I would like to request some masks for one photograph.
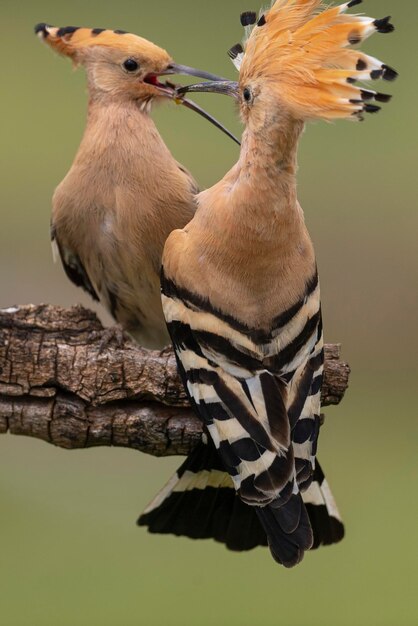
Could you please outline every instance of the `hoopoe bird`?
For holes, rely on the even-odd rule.
[[[357,85],[357,81],[396,78],[396,72],[387,65],[351,47],[376,32],[392,32],[390,17],[379,20],[347,13],[359,0],[325,9],[320,0],[278,0],[259,18],[249,11],[240,17],[248,31],[245,46],[237,45],[229,52],[240,72],[239,82],[207,83],[180,89],[180,93],[200,91],[229,94],[237,101],[245,128],[239,161],[219,183],[198,195],[198,210],[188,226],[169,235],[163,254],[162,293],[163,308],[178,361],[178,366],[192,405],[206,427],[208,441],[195,450],[138,521],[152,532],[182,535],[197,538],[212,537],[237,551],[267,544],[275,560],[288,568],[297,565],[309,549],[341,540],[345,531],[331,491],[316,458],[320,421],[320,400],[324,361],[320,289],[314,250],[297,197],[296,184],[298,142],[307,119],[361,119],[365,113],[378,111],[370,101],[386,102],[390,96]]]
[[[103,304],[113,317],[138,343],[147,348],[162,348],[170,343],[161,306],[160,289],[160,270],[163,247],[170,232],[187,224],[193,216],[196,208],[195,196],[199,188],[190,173],[176,161],[164,143],[150,115],[152,103],[173,100],[197,112],[229,134],[218,122],[192,101],[176,97],[173,84],[159,82],[162,75],[181,74],[216,80],[215,75],[175,63],[166,51],[139,36],[121,31],[71,27],[58,28],[39,23],[34,30],[51,48],[87,68],[89,99],[87,127],[72,167],[54,193],[51,232],[53,245],[70,280]]]

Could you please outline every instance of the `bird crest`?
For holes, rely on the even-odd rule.
[[[280,99],[296,117],[304,119],[321,118],[329,119],[344,118],[362,119],[363,112],[377,112],[381,108],[368,101],[388,102],[391,96],[358,86],[357,81],[362,82],[382,78],[390,82],[397,77],[397,72],[381,61],[353,47],[363,42],[374,33],[391,33],[394,29],[389,17],[378,19],[347,13],[350,8],[360,4],[363,0],[352,0],[341,5],[325,7],[320,0],[278,0],[259,17],[253,12],[246,12],[241,15],[241,22],[246,30],[244,45],[236,44],[228,53],[239,71],[241,84],[259,78],[270,83]]]
[[[145,54],[151,58],[157,59],[161,58],[162,62],[167,62],[171,59],[167,52],[146,39],[131,33],[120,30],[114,30],[99,28],[85,28],[70,26],[58,28],[41,22],[35,28],[35,33],[57,52],[70,58],[77,63],[80,54],[96,46],[111,48],[123,52],[132,57]]]

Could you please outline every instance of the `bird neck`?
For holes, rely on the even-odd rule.
[[[304,127],[303,122],[284,116],[271,119],[267,118],[255,128],[249,124],[244,132],[240,156],[237,166],[237,183],[247,198],[251,198],[251,203],[256,206],[268,204],[275,212],[287,211],[297,204],[296,186],[297,158],[298,143]]]
[[[150,114],[150,108],[143,107],[141,102],[126,98],[121,98],[116,95],[107,94],[103,97],[90,92],[89,96],[87,120],[87,129],[102,120],[105,120],[109,131],[111,132],[113,128],[121,130],[121,118],[134,119],[142,124],[149,125],[155,127]]]
[[[116,168],[123,171],[128,175],[131,171],[136,172],[138,168],[138,159],[151,152],[156,160],[166,162],[172,158],[159,133],[150,115],[144,111],[132,100],[105,99],[89,98],[87,122],[83,137],[76,159],[76,163],[82,160],[89,166],[94,164],[97,170],[98,165]],[[147,166],[146,160],[142,159],[142,168]]]

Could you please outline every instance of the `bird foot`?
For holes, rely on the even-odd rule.
[[[119,349],[123,349],[126,341],[128,341],[128,337],[123,330],[122,326],[118,325],[114,325],[114,326],[107,328],[101,333],[101,337],[99,345],[99,349],[98,354],[99,356],[109,348],[113,344]]]

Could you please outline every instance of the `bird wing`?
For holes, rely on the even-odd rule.
[[[209,301],[183,289],[165,277],[163,271],[162,280],[163,308],[175,350],[181,375],[192,404],[204,422],[242,499],[248,504],[263,506],[274,503],[279,507],[299,492],[298,483],[306,487],[313,470],[312,463],[307,477],[305,459],[311,460],[319,429],[319,408],[315,405],[318,398],[310,393],[316,388],[323,357],[321,316],[319,300],[319,286],[316,273],[300,301],[278,317],[269,332],[251,331],[233,318],[213,309]],[[303,480],[297,481],[297,474],[304,462]]]
[[[200,191],[199,186],[198,184],[189,170],[179,162],[176,162],[179,169],[186,177],[188,179],[190,186],[191,192],[195,197]]]
[[[287,411],[291,429],[292,446],[294,451],[296,479],[300,491],[306,491],[311,485],[315,469],[315,462],[320,425],[321,401],[321,392],[323,379],[324,357],[322,322],[320,318],[317,330],[317,337],[315,345],[306,362],[294,372],[289,382],[288,403]]]
[[[51,242],[53,251],[54,261],[59,257],[67,276],[76,286],[84,289],[95,301],[99,301],[99,298],[93,285],[79,257],[76,253],[60,243],[57,234],[56,229],[52,223],[51,228]]]

